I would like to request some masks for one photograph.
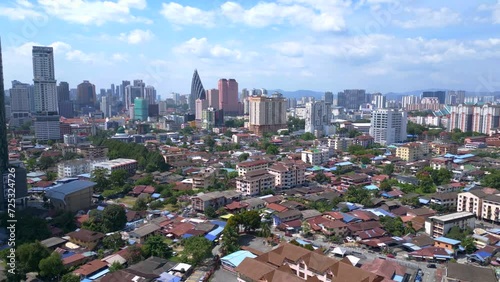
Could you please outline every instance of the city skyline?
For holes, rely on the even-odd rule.
[[[500,39],[495,32],[500,24],[500,1],[469,1],[465,3],[421,1],[417,2],[385,1],[328,1],[284,0],[262,2],[252,1],[239,3],[220,1],[209,3],[204,1],[160,2],[140,0],[90,1],[78,1],[78,8],[66,1],[37,1],[19,0],[0,4],[0,22],[5,28],[4,53],[5,81],[32,82],[30,70],[32,46],[53,46],[56,66],[56,80],[69,82],[72,88],[84,80],[89,80],[99,88],[125,80],[142,79],[158,89],[158,94],[165,98],[172,92],[189,93],[193,68],[202,73],[205,89],[217,88],[218,79],[226,77],[236,78],[241,88],[260,88],[294,90],[305,89],[337,92],[343,89],[363,88],[370,92],[400,92],[413,89],[462,89],[474,92],[500,91],[500,84],[495,77],[500,68],[495,62],[500,56]]]

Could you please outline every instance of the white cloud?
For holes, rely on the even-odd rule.
[[[137,44],[151,40],[154,36],[154,34],[149,30],[144,30],[136,29],[134,30],[133,30],[128,33],[122,33],[119,35],[119,39],[123,41],[127,42],[130,44]]]
[[[457,24],[461,22],[462,20],[459,13],[453,11],[448,8],[443,7],[437,10],[433,10],[428,8],[405,9],[406,12],[412,14],[412,19],[406,20],[395,20],[394,23],[399,26],[409,29],[414,28],[444,27]]]
[[[235,49],[231,49],[217,44],[210,44],[206,38],[191,38],[191,39],[178,46],[174,48],[174,52],[180,54],[189,54],[194,55],[200,58],[208,59],[213,58],[225,58],[239,60],[242,58],[242,54],[239,50]]]
[[[32,4],[29,2],[25,0],[18,0],[16,4],[12,7],[0,6],[0,16],[6,17],[10,19],[11,20],[25,20],[30,18],[34,18],[42,16],[42,14],[32,9]]]
[[[476,17],[476,21],[485,22],[485,21],[494,23],[495,24],[500,24],[500,0],[498,0],[497,3],[491,5],[483,4],[478,7],[478,11],[489,13],[491,12],[491,16],[490,14],[487,18]]]
[[[48,14],[68,22],[89,25],[102,25],[108,22],[119,22],[123,23],[128,22],[133,22],[152,23],[152,20],[134,16],[131,11],[133,9],[142,10],[146,8],[146,0],[128,0],[108,1],[66,0],[38,0],[38,3],[43,10]]]
[[[200,9],[194,7],[188,6],[183,6],[180,4],[173,2],[167,4],[162,2],[162,8],[160,12],[167,20],[173,24],[178,25],[198,25],[206,27],[213,27],[215,22],[215,13],[211,11],[204,11]]]
[[[304,51],[303,44],[299,42],[293,42],[289,41],[287,42],[283,42],[277,43],[270,45],[271,48],[277,51],[281,54],[285,56],[295,57],[299,57],[303,55]]]
[[[115,53],[113,54],[112,54],[111,58],[113,61],[120,62],[128,62],[128,56],[125,54],[119,53]]]
[[[261,2],[251,8],[246,10],[240,5],[234,2],[227,2],[221,5],[221,11],[223,15],[232,21],[238,23],[242,23],[254,27],[266,27],[272,25],[277,25],[287,23],[293,26],[305,26],[315,31],[340,31],[345,29],[345,22],[342,13],[342,7],[330,4],[324,4],[326,1],[318,1],[319,4],[311,4],[315,1],[309,1],[299,0],[297,1],[285,1],[290,4],[283,3]],[[329,3],[337,3],[333,0]],[[308,8],[305,4],[312,6]]]

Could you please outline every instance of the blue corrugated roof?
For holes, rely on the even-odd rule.
[[[162,195],[159,193],[154,193],[150,196],[153,198],[158,198]]]
[[[101,277],[110,272],[109,268],[104,270],[100,271],[93,275],[88,278],[91,280],[95,280]]]
[[[371,184],[371,185],[364,186],[365,189],[370,190],[378,190],[379,188],[375,185]]]
[[[49,198],[53,198],[61,200],[64,200],[65,196],[72,193],[85,189],[92,187],[97,184],[95,182],[80,180],[76,180],[78,181],[73,181],[53,188],[46,191],[48,199]]]
[[[210,222],[214,224],[219,226],[224,227],[226,226],[226,222],[217,220],[211,220]]]
[[[353,165],[353,163],[348,161],[344,162],[337,163],[334,165],[340,166],[344,166]]]
[[[433,239],[436,241],[443,242],[448,244],[455,245],[460,244],[460,241],[445,237],[440,237]]]
[[[155,280],[158,282],[177,282],[181,281],[181,277],[176,276],[168,273],[167,272],[163,272],[160,276],[160,277]]]
[[[353,221],[360,220],[356,217],[345,213],[341,213],[343,217],[343,221],[346,223],[348,223]]]
[[[221,262],[225,264],[227,264],[233,267],[237,267],[246,258],[256,258],[256,255],[255,255],[248,251],[244,250],[240,250],[240,251],[235,252],[221,258]]]

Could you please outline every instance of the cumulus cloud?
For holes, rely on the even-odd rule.
[[[228,58],[237,60],[241,58],[241,52],[238,50],[225,47],[218,44],[212,44],[208,42],[207,38],[191,38],[191,39],[178,46],[174,48],[174,52],[181,54],[189,54],[194,55],[200,58]]]
[[[160,12],[167,20],[173,24],[181,26],[182,25],[197,25],[207,27],[213,27],[215,24],[215,13],[211,11],[204,11],[198,8],[193,7],[189,6],[184,6],[180,4],[173,2],[167,3],[162,3],[162,8]]]
[[[126,42],[130,44],[137,44],[151,40],[154,36],[154,35],[150,30],[146,30],[137,29],[133,30],[128,33],[122,33],[119,35],[119,39]]]
[[[435,10],[427,8],[405,9],[406,12],[412,15],[412,19],[404,20],[395,20],[394,23],[399,26],[409,29],[414,28],[444,27],[457,24],[462,21],[460,14],[448,8],[445,7]]]

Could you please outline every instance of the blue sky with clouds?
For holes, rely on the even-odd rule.
[[[32,79],[31,50],[32,45],[49,45],[54,47],[56,60],[56,78],[60,81],[68,81],[72,87],[84,80],[90,80],[99,88],[106,88],[123,80],[143,79],[148,84],[154,85],[163,97],[173,91],[188,94],[193,70],[198,69],[205,88],[216,88],[218,77],[235,78],[241,87],[294,90],[305,89],[336,92],[348,88],[364,88],[370,91],[390,92],[430,88],[464,89],[471,91],[500,91],[500,0],[483,1],[377,0],[297,0],[258,1],[186,0],[176,2],[144,0],[18,0],[0,2],[0,20],[6,84],[15,79],[28,82]]]

